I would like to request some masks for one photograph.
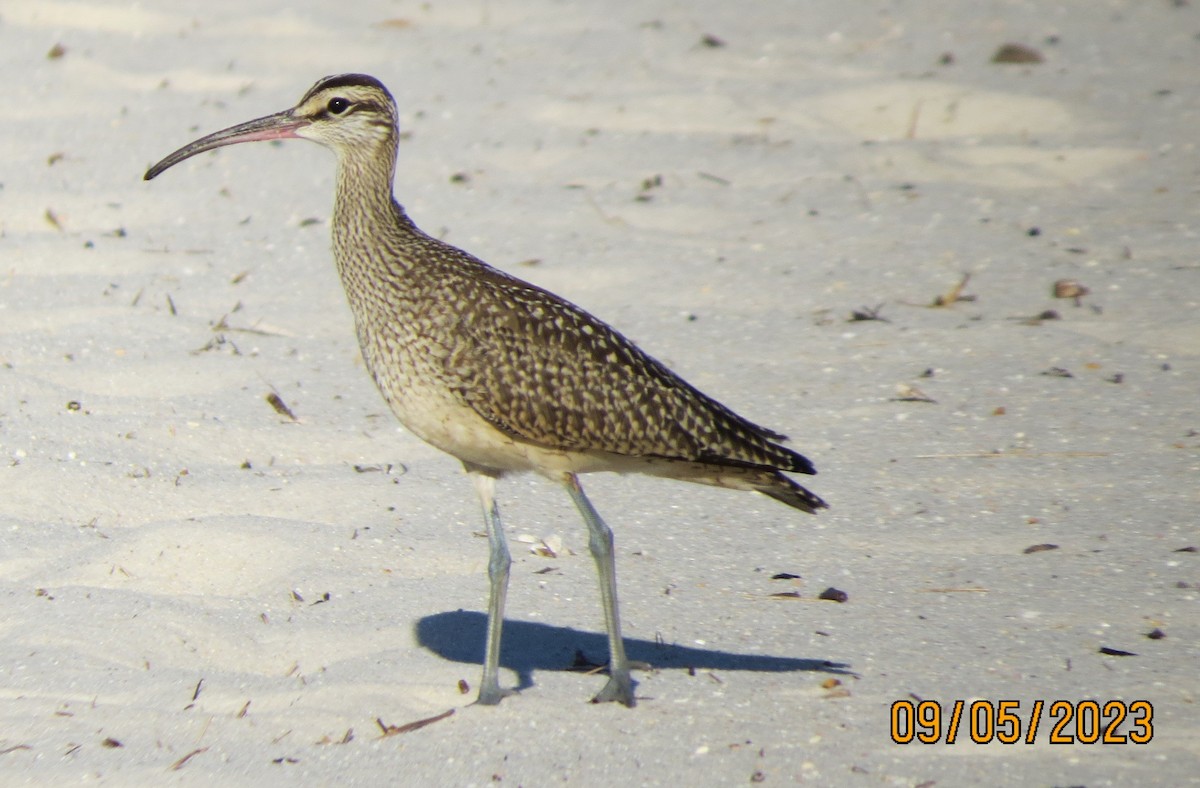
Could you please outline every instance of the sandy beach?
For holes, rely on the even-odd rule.
[[[958,3],[950,0],[573,3],[549,0],[146,3],[7,0],[0,4],[0,60],[10,78],[0,152],[0,785],[272,785],[1200,785],[1200,152],[1200,4],[1162,0]],[[639,706],[591,705],[607,654],[595,575],[581,520],[560,487],[529,475],[502,480],[498,495],[514,556],[500,683],[521,690],[496,707],[472,706],[483,655],[488,550],[476,497],[460,465],[399,426],[366,373],[329,246],[335,157],[304,140],[243,145],[199,155],[146,184],[146,167],[198,136],[292,106],[320,76],[371,73],[395,94],[403,126],[395,195],[424,230],[592,311],[703,390],[754,421],[785,433],[821,472],[805,482],[832,506],[814,518],[757,495],[634,476],[586,476],[587,491],[616,533],[617,571]],[[895,715],[937,710],[937,724],[906,733]]]

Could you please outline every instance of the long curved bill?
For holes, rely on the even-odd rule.
[[[176,164],[197,154],[223,146],[247,142],[293,138],[298,138],[297,130],[309,125],[309,120],[295,118],[290,109],[231,127],[206,136],[191,143],[170,154],[147,170],[143,179],[149,181]]]

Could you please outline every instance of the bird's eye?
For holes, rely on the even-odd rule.
[[[329,100],[327,107],[328,111],[333,114],[339,115],[346,111],[350,105],[350,101],[341,97],[336,97]]]

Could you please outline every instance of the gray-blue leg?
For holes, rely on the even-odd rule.
[[[501,690],[498,680],[499,659],[504,611],[508,585],[511,558],[494,498],[496,476],[484,470],[468,465],[466,468],[471,477],[482,505],[489,544],[488,574],[490,581],[486,643],[482,678],[477,703],[484,705],[494,705],[499,703],[503,697],[513,694],[513,690]]]
[[[597,567],[610,653],[609,673],[610,679],[603,689],[593,699],[594,703],[617,701],[629,707],[635,706],[636,701],[633,693],[629,665],[625,652],[621,632],[618,610],[612,531],[603,521],[584,493],[576,475],[564,474],[563,483],[586,523],[589,535],[589,547]]]

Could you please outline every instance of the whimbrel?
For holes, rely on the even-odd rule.
[[[568,301],[496,269],[418,229],[392,194],[399,134],[397,110],[390,92],[374,77],[348,73],[319,80],[293,108],[212,133],[170,154],[145,172],[146,181],[197,153],[234,143],[291,138],[309,139],[333,150],[338,160],[332,228],[334,259],[352,311],[364,360],[386,402],[409,431],[461,461],[481,500],[489,548],[490,591],[484,663],[478,703],[494,705],[513,690],[500,689],[498,673],[501,632],[511,560],[494,495],[496,479],[510,472],[535,471],[563,485],[585,521],[598,574],[610,655],[609,680],[592,702],[618,701],[632,708],[635,698],[619,622],[612,533],[585,495],[576,474],[601,471],[634,472],[762,493],[811,514],[827,504],[782,472],[815,474],[809,459],[779,443],[785,436],[752,423],[696,389],[609,326]]]

